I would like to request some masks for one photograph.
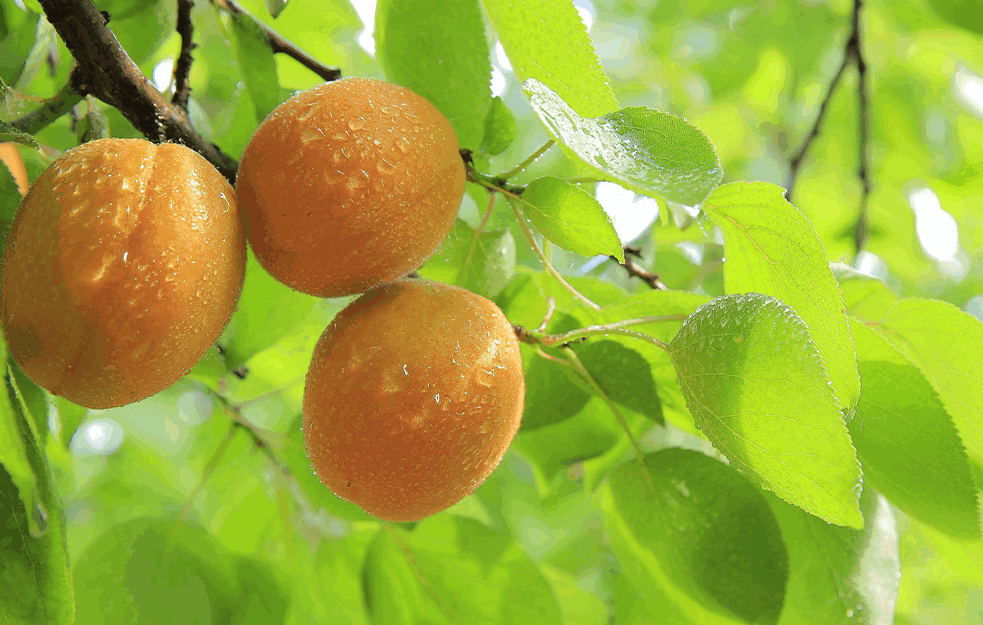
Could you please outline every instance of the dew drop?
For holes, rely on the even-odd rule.
[[[404,136],[396,139],[395,144],[396,149],[401,153],[405,155],[409,153],[410,149],[410,143],[409,139]]]
[[[369,176],[364,170],[360,170],[353,173],[349,176],[346,184],[349,191],[351,193],[365,189],[369,184]]]
[[[356,131],[364,128],[366,122],[364,117],[358,116],[360,117],[355,117],[349,120],[348,125],[351,130]]]
[[[376,168],[379,173],[385,175],[391,175],[397,171],[397,167],[386,159],[383,158],[377,163]]]
[[[46,511],[40,503],[35,505],[32,514],[33,525],[31,528],[31,532],[36,538],[41,536],[46,532],[48,525],[48,519]]]

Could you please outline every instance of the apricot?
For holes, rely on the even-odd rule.
[[[355,503],[379,519],[411,522],[444,510],[474,491],[499,463],[519,427],[524,401],[524,382],[519,344],[510,322],[493,302],[460,288],[430,281],[404,279],[365,293],[336,316],[316,345],[307,378],[303,403],[303,426],[307,451],[317,475],[336,495]]]
[[[454,130],[439,109],[408,89],[376,80],[354,78],[324,84],[296,95],[277,107],[259,126],[245,149],[237,175],[236,192],[246,220],[247,237],[261,265],[280,282],[308,294],[329,297],[359,293],[403,276],[417,268],[436,250],[452,226],[464,193],[465,173]]]
[[[7,240],[0,278],[0,319],[10,352],[27,376],[46,389],[88,408],[107,408],[137,401],[168,387],[190,369],[218,337],[234,312],[243,282],[245,266],[245,236],[232,188],[213,166],[194,151],[176,144],[155,145],[139,139],[100,139],[74,148],[53,162],[33,183],[19,208]]]

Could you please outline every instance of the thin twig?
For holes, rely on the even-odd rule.
[[[181,518],[186,518],[194,504],[195,501],[230,445],[238,428],[236,423],[233,422],[211,456],[202,471],[201,477],[195,488],[189,495],[182,510]]]
[[[649,335],[626,329],[634,326],[655,323],[660,323],[685,320],[689,315],[685,314],[665,315],[633,318],[607,324],[588,326],[560,334],[541,334],[539,330],[531,332],[526,330],[521,338],[526,343],[548,346],[563,345],[586,337],[613,334],[629,336],[649,342],[663,349],[668,349],[668,345],[662,341]]]
[[[527,240],[534,252],[540,259],[547,271],[567,290],[577,299],[594,309],[600,311],[601,307],[588,298],[567,282],[551,264],[543,251],[539,247],[535,240],[533,232],[525,222],[525,217],[520,208],[516,199],[503,193],[516,215],[517,221]]]
[[[625,262],[621,263],[614,255],[609,257],[625,269],[629,276],[639,278],[653,289],[660,290],[667,290],[668,287],[663,283],[658,275],[639,265],[635,258],[641,259],[642,257],[640,248],[633,246],[624,246],[623,250],[624,254]]]
[[[193,41],[193,31],[192,10],[194,6],[194,0],[177,0],[177,13],[176,30],[181,38],[181,47],[173,69],[174,94],[172,98],[172,103],[187,111],[190,92],[189,76],[193,60],[192,52],[196,45]]]
[[[790,159],[790,167],[786,195],[786,199],[791,202],[795,184],[800,173],[802,164],[812,144],[820,132],[820,128],[837,87],[848,65],[852,63],[856,65],[858,76],[858,111],[859,141],[859,158],[858,177],[862,186],[862,194],[858,218],[854,228],[855,252],[860,253],[869,235],[867,204],[871,189],[870,170],[868,155],[869,130],[868,125],[869,99],[869,80],[866,63],[862,49],[860,14],[863,6],[863,0],[854,0],[851,18],[851,30],[845,46],[843,59],[820,106],[819,112],[810,132],[803,143]]]
[[[853,54],[857,66],[858,78],[858,121],[860,138],[858,175],[862,186],[862,195],[860,209],[854,233],[855,250],[858,255],[863,248],[869,235],[869,228],[867,208],[868,199],[871,191],[871,181],[869,175],[868,135],[869,91],[867,66],[862,50],[860,16],[863,0],[854,0],[854,8],[852,18],[852,34],[848,45]]]
[[[340,80],[342,73],[340,69],[327,66],[322,63],[282,36],[260,20],[254,20],[266,37],[271,49],[275,53],[282,53],[294,59],[326,81]],[[234,15],[249,14],[234,0],[211,0],[217,5]]]
[[[786,200],[792,202],[794,188],[801,170],[801,166],[813,143],[819,136],[821,127],[826,115],[833,96],[851,60],[849,48],[846,49],[840,65],[829,86],[826,95],[820,105],[819,111],[809,132],[802,144],[789,159],[790,163],[786,194]]]
[[[478,227],[474,232],[466,255],[458,274],[457,284],[464,285],[468,277],[469,269],[471,260],[481,234],[485,229],[493,211],[495,196],[494,192],[488,191],[488,203],[486,211]]]
[[[550,139],[527,158],[512,169],[498,176],[501,180],[506,180],[525,169],[555,144],[554,140]]]
[[[556,305],[555,298],[551,297],[547,297],[547,310],[540,324],[535,331],[543,333],[545,332],[556,310]]]
[[[91,0],[39,0],[48,19],[84,71],[81,76],[85,80],[78,90],[91,94],[118,110],[142,133],[153,142],[176,141],[196,150],[214,165],[230,182],[234,181],[237,163],[213,144],[204,139],[191,125],[186,112],[166,99],[128,56],[106,24],[103,16]]]
[[[573,350],[568,347],[563,349],[564,354],[570,364],[591,390],[605,402],[614,415],[625,432],[636,454],[636,458],[652,495],[655,496],[654,487],[644,461],[644,455],[638,442],[627,422],[615,403],[600,386],[586,368]]]

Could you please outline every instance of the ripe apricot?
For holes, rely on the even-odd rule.
[[[18,210],[6,243],[0,280],[0,317],[11,354],[29,378],[52,392],[89,408],[106,408],[136,401],[165,389],[187,372],[219,336],[235,309],[243,282],[245,266],[245,238],[232,187],[202,156],[177,144],[156,145],[139,139],[102,139],[81,145],[54,161],[34,182]]]
[[[280,282],[305,293],[327,297],[358,293],[408,274],[435,251],[452,226],[464,192],[465,174],[454,131],[447,119],[431,103],[405,88],[376,80],[356,78],[327,83],[294,96],[276,108],[257,129],[244,152],[237,175],[236,192],[247,222],[247,237],[261,265]]]
[[[524,381],[518,340],[502,311],[491,301],[460,288],[430,281],[404,279],[365,293],[336,316],[315,347],[304,393],[303,424],[307,451],[318,476],[337,495],[355,503],[382,520],[413,521],[441,511],[473,492],[498,464],[519,427],[524,401]]]

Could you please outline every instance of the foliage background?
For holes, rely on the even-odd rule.
[[[139,404],[106,411],[84,411],[43,394],[11,365],[10,380],[19,390],[0,405],[16,434],[32,423],[43,453],[27,453],[32,466],[47,462],[51,483],[40,480],[38,518],[26,518],[11,483],[2,484],[9,532],[0,537],[0,621],[65,623],[70,613],[69,574],[81,623],[500,622],[504,623],[891,622],[884,606],[896,605],[896,623],[983,622],[983,552],[978,538],[954,538],[866,494],[867,533],[831,527],[759,492],[740,476],[671,450],[649,457],[666,499],[702,483],[706,505],[654,526],[652,503],[627,472],[635,453],[605,402],[530,356],[527,421],[546,426],[523,431],[493,477],[460,505],[412,528],[379,523],[324,490],[307,468],[298,428],[303,380],[313,342],[346,300],[316,300],[279,286],[251,262],[240,309],[217,350],[174,387]],[[813,225],[830,259],[882,280],[896,295],[942,299],[978,317],[983,316],[983,85],[981,9],[970,2],[869,0],[863,4],[861,47],[867,66],[869,106],[861,116],[858,71],[848,65],[832,97],[826,97],[847,50],[854,4],[848,0],[598,2],[576,4],[620,106],[645,106],[681,115],[705,132],[715,146],[727,180],[756,180],[788,185],[791,163],[828,99],[827,116],[796,178],[793,201]],[[487,44],[453,28],[475,4],[393,0],[360,14],[345,0],[291,0],[275,20],[262,0],[241,0],[247,15],[201,0],[194,7],[195,42],[190,114],[194,127],[236,159],[261,119],[288,95],[322,80],[291,57],[271,54],[254,19],[263,22],[323,63],[346,74],[420,82],[455,122],[464,147],[506,145],[498,155],[478,154],[480,172],[507,171],[548,140],[501,46],[472,73],[479,92],[490,69],[493,90],[515,117],[516,132],[485,132],[486,99],[462,100],[468,86],[441,92],[441,59],[428,54],[427,37],[448,36],[439,44],[469,57],[510,36],[512,48],[548,55],[561,39],[545,39],[517,4],[488,2]],[[420,272],[495,297],[513,322],[535,328],[545,305],[528,294],[552,292],[505,202],[498,202],[465,273],[460,268],[487,201],[473,184],[446,247]],[[695,220],[695,211],[602,183],[593,191],[612,216],[623,243],[633,242],[667,287],[712,296],[724,294],[722,238],[709,222]],[[73,59],[33,2],[0,0],[0,77],[7,86],[2,119],[12,121],[59,92],[68,79]],[[651,378],[609,380],[609,388],[629,389],[619,402],[644,451],[685,448],[720,457],[695,428],[667,364]],[[142,70],[165,92],[180,45],[173,1],[104,0],[113,31]],[[31,178],[88,130],[108,125],[111,136],[141,136],[117,110],[89,99],[36,134],[41,149],[18,148]],[[552,248],[552,261],[583,292],[605,306],[641,300],[651,288],[614,263]],[[553,148],[515,180],[584,175],[581,164]],[[895,597],[871,597],[851,572],[901,577]],[[732,603],[729,615],[703,613],[698,604],[758,593],[765,607]],[[13,179],[0,168],[0,205],[8,223],[19,199]],[[563,302],[551,330],[562,332],[594,320]],[[866,119],[869,197],[860,176],[860,119]],[[811,555],[796,551],[795,539],[814,531],[826,537]],[[855,231],[865,201],[869,237],[858,250]],[[767,603],[815,589],[816,603]],[[71,570],[59,567],[58,534],[64,531]],[[618,374],[629,375],[637,362],[607,345],[623,361]],[[664,426],[649,421],[656,387]],[[46,539],[24,535],[31,523]]]

